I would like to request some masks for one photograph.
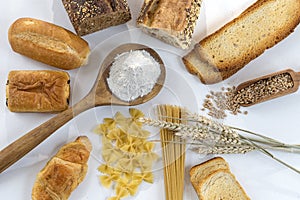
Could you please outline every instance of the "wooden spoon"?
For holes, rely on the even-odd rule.
[[[284,70],[266,75],[255,79],[250,80],[240,84],[236,89],[237,92],[241,90],[246,88],[252,84],[253,84],[259,81],[260,80],[266,79],[282,74],[288,74],[290,75],[293,82],[293,87],[287,89],[271,95],[260,98],[257,101],[249,103],[243,103],[239,105],[246,107],[263,102],[269,100],[283,96],[289,94],[293,93],[297,91],[299,87],[300,77],[300,72],[296,72],[291,69],[287,69],[285,70]],[[255,93],[255,91],[252,92]]]
[[[47,138],[59,128],[80,113],[96,106],[109,105],[120,105],[129,106],[141,104],[147,102],[157,95],[163,86],[166,74],[165,67],[161,58],[154,50],[146,46],[138,44],[125,44],[118,47],[111,52],[109,54],[104,60],[102,64],[96,81],[92,89],[85,97],[72,107],[69,108],[63,112],[58,114],[49,120],[32,130],[9,145],[0,151],[0,173],[20,159]],[[155,60],[160,63],[161,73],[156,84],[150,93],[144,96],[129,102],[122,101],[112,94],[106,82],[109,74],[110,68],[116,55],[121,53],[130,51],[131,50],[144,50],[150,53]]]

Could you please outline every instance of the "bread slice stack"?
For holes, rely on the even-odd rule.
[[[235,19],[231,21],[214,33],[208,36],[195,45],[193,50],[182,58],[186,67],[189,72],[198,76],[201,81],[206,84],[212,84],[217,83],[230,77],[242,68],[252,60],[259,56],[267,49],[272,47],[290,34],[300,22],[300,0],[258,0]]]
[[[191,168],[190,173],[190,179],[193,186],[200,200],[214,200],[218,199],[227,200],[248,200],[250,199],[245,192],[235,177],[231,172],[228,164],[222,157],[217,157],[195,166]]]

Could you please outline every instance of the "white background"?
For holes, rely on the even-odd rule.
[[[210,90],[218,90],[223,86],[231,86],[236,85],[243,81],[283,69],[290,68],[300,72],[299,54],[300,50],[300,31],[299,27],[286,39],[253,61],[232,77],[224,82],[211,86],[205,86],[196,78],[188,73],[180,61],[180,56],[187,52],[175,48],[140,33],[135,28],[135,19],[139,11],[142,1],[129,0],[133,20],[124,25],[110,28],[84,37],[94,52],[100,52],[99,60],[96,53],[93,53],[89,64],[82,68],[68,71],[71,77],[72,97],[71,103],[75,103],[87,93],[95,79],[101,56],[110,51],[112,47],[125,42],[140,42],[151,46],[159,52],[167,66],[168,72],[166,88],[160,96],[147,104],[140,107],[146,113],[150,107],[158,103],[174,102],[199,112],[205,94]],[[102,188],[98,182],[96,169],[99,164],[97,160],[99,149],[99,138],[91,131],[96,124],[101,122],[103,117],[110,117],[118,110],[126,111],[126,109],[112,106],[89,110],[72,120],[20,161],[0,175],[0,190],[1,198],[24,200],[30,199],[31,190],[36,175],[60,146],[72,140],[78,135],[86,135],[92,139],[94,146],[93,155],[90,160],[88,174],[85,180],[72,195],[70,199],[74,200],[83,199],[105,199],[110,196],[111,192]],[[7,39],[7,32],[10,25],[17,19],[21,17],[31,17],[55,23],[72,31],[74,31],[60,0],[11,0],[3,2],[0,8],[0,20],[1,24],[0,35],[0,149],[4,148],[8,144],[53,116],[53,114],[29,113],[12,113],[5,107],[5,87],[7,76],[10,70],[45,69],[56,69],[15,53],[11,49]],[[298,188],[300,184],[300,175],[290,170],[259,152],[252,152],[245,155],[226,155],[222,156],[229,162],[232,171],[252,199],[300,199],[300,192]],[[299,130],[298,126],[300,117],[300,95],[297,93],[245,109],[250,113],[245,116],[229,116],[224,123],[255,131],[288,143],[300,143]],[[200,17],[198,21],[194,38],[195,42],[210,34],[235,17],[255,0],[203,0]],[[135,199],[164,199],[162,177],[157,177],[154,185],[144,185]],[[275,155],[299,169],[300,169],[300,155],[289,153],[274,152]],[[186,172],[192,166],[202,162],[212,156],[197,155],[188,150]],[[186,177],[185,199],[196,199],[195,193]],[[127,29],[134,30],[129,32],[130,37],[123,37],[122,33],[127,34]],[[156,173],[161,175],[161,170]],[[113,39],[108,37],[115,35]]]

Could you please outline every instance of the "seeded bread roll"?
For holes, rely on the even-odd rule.
[[[190,53],[183,57],[183,61],[188,71],[193,74],[197,75],[202,82],[206,84],[211,84],[219,82],[228,78],[237,72],[252,60],[259,56],[267,49],[272,47],[290,34],[300,22],[300,0],[259,0],[244,11],[241,15],[198,43]]]
[[[69,86],[70,78],[68,73],[62,71],[46,70],[29,70],[23,71],[12,71],[9,73],[6,88],[6,96],[7,106],[10,111],[15,112],[59,112],[67,109],[68,107],[70,92],[70,84]]]
[[[55,67],[68,70],[69,69],[74,69],[86,64],[89,56],[90,50],[87,42],[75,34],[57,25],[36,19],[30,18],[20,18],[13,23],[10,27],[8,33],[8,38],[11,46],[14,51],[21,54],[36,60]]]
[[[127,0],[97,0],[93,1],[89,0],[85,1],[79,0],[62,0],[64,6],[66,10],[72,24],[77,34],[81,36],[89,34],[109,27],[114,26],[125,23],[131,19],[131,15]]]
[[[139,16],[137,20],[137,26],[141,28],[145,32],[159,39],[176,47],[181,47],[179,48],[185,49],[190,46],[192,37],[197,20],[200,12],[201,0],[145,0],[141,11]]]
[[[88,166],[87,164],[92,148],[92,146],[89,140],[86,136],[80,136],[73,142],[67,144],[62,147],[58,152],[47,164],[38,174],[32,190],[32,200],[67,200],[71,194],[84,179],[86,175]]]
[[[228,164],[223,158],[219,157],[215,157],[205,162],[195,166],[191,168],[190,173],[190,179],[193,186],[200,200],[213,200],[217,199],[228,200],[237,200],[235,199],[244,200],[248,200],[250,199],[245,192],[235,177],[231,172]]]

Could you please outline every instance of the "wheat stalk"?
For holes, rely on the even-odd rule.
[[[209,149],[210,146],[211,148],[206,152],[211,154],[214,153],[222,154],[227,153],[227,154],[232,153],[244,153],[256,149],[247,143],[243,142],[236,132],[232,132],[228,131],[220,133],[217,132],[206,124],[205,126],[186,125],[184,124],[167,122],[159,120],[155,120],[148,118],[143,117],[139,119],[139,121],[150,126],[166,129],[174,131],[176,135],[184,139],[190,139],[194,145],[197,144],[198,152],[202,152],[207,151],[203,149]],[[209,140],[211,142],[208,144]]]
[[[190,144],[193,146],[192,150],[202,154],[231,154],[246,153],[255,150],[257,150],[261,152],[287,167],[300,174],[300,171],[292,166],[277,158],[265,149],[273,149],[299,153],[300,145],[293,145],[287,144],[263,135],[235,127],[230,127],[209,119],[203,116],[186,111],[183,120],[193,123],[192,125],[188,125],[184,124],[167,122],[160,120],[155,120],[145,117],[139,118],[139,121],[147,125],[162,128],[168,129],[175,132],[176,135],[186,139],[190,139],[192,142],[185,142],[185,144]],[[259,139],[246,136],[240,134],[236,131],[240,131],[258,137]],[[160,116],[160,118],[169,118],[166,116]],[[294,151],[295,149],[299,151]]]

